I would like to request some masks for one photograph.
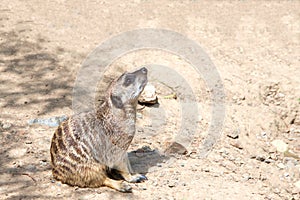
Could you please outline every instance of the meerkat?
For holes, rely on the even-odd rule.
[[[135,134],[136,110],[138,99],[144,88],[147,83],[147,69],[144,67],[131,73],[126,72],[113,82],[107,91],[104,102],[95,110],[74,115],[70,117],[59,125],[53,136],[50,149],[52,170],[53,177],[62,182],[73,186],[86,187],[94,187],[107,186],[122,192],[132,192],[132,188],[127,182],[132,183],[141,182],[147,179],[145,175],[137,174],[133,175],[127,155],[127,150]],[[118,173],[124,180],[114,180],[110,174],[114,171]]]

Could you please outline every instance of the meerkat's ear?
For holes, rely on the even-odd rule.
[[[119,96],[111,95],[111,99],[112,103],[115,107],[120,109],[123,108],[123,103],[120,97]]]

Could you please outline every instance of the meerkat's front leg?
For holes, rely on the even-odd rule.
[[[141,174],[136,174],[132,175],[132,169],[130,163],[130,162],[127,155],[125,155],[121,163],[118,165],[118,169],[120,173],[125,180],[126,181],[132,183],[138,183],[142,182],[146,180],[148,180],[146,176]]]

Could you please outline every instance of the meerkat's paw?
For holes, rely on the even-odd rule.
[[[137,174],[132,176],[131,176],[130,180],[127,181],[133,183],[138,183],[142,182],[146,180],[148,180],[146,176],[145,175]]]
[[[117,190],[118,191],[126,193],[131,193],[132,191],[132,189],[130,185],[123,181],[110,179],[111,178],[106,178],[103,184],[104,185],[112,188]]]
[[[124,182],[122,182],[119,189],[120,192],[129,193],[133,192],[132,191],[132,187],[128,184]]]

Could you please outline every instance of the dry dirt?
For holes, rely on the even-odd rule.
[[[59,0],[47,1],[29,0],[25,1],[9,0],[2,0],[0,7],[0,161],[0,199],[290,199],[299,199],[300,185],[300,105],[300,54],[299,50],[300,34],[300,1],[151,1],[145,0],[125,1],[77,1]],[[187,149],[187,154],[173,157],[144,158],[143,150],[161,154],[180,129],[181,118],[180,99],[164,98],[181,85],[167,85],[155,81],[155,77],[150,76],[150,80],[156,87],[160,106],[146,107],[138,111],[138,124],[136,137],[129,151],[136,150],[144,146],[132,159],[135,169],[145,172],[149,180],[143,183],[133,184],[133,194],[122,194],[106,187],[94,189],[69,187],[52,179],[49,154],[50,142],[55,127],[40,125],[28,125],[28,119],[41,119],[72,114],[72,90],[82,62],[100,43],[123,32],[142,28],[161,28],[175,31],[195,41],[203,48],[217,68],[223,82],[226,96],[226,116],[221,136],[206,158],[198,158],[199,149],[207,135],[207,130],[211,120],[211,104],[210,91],[201,77],[195,73],[189,63],[172,54],[159,50],[146,49],[129,53],[122,56],[113,63],[107,72],[107,78],[117,77],[124,69],[129,70],[144,64],[158,64],[172,67],[184,78],[193,89],[201,117],[194,122],[198,127],[191,144]],[[177,92],[179,97],[189,99],[183,93]],[[284,144],[276,145],[274,141],[278,141]]]

